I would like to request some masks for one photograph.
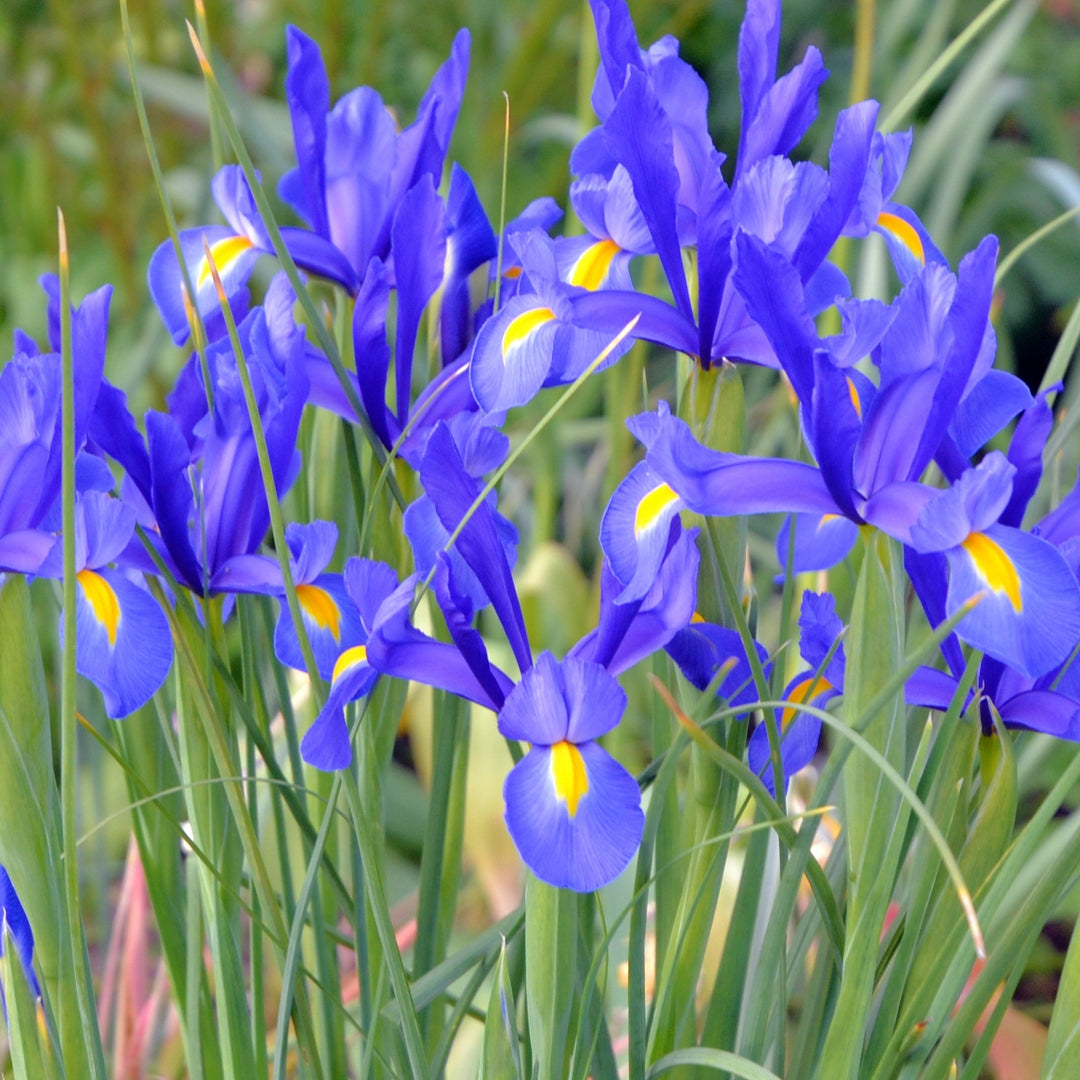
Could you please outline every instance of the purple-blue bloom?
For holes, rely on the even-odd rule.
[[[559,663],[545,651],[506,698],[497,723],[503,736],[532,744],[529,752],[509,773],[504,786],[507,827],[524,861],[540,879],[551,885],[586,892],[603,887],[622,872],[638,848],[644,824],[639,788],[634,778],[595,741],[618,724],[626,707],[626,696],[614,678],[600,665],[570,657]]]
[[[344,257],[351,272],[351,283],[342,282],[353,293],[363,280],[373,257],[385,263],[389,260],[393,222],[404,196],[425,178],[436,187],[441,180],[443,166],[462,97],[468,67],[469,35],[464,29],[457,34],[448,59],[436,73],[421,103],[414,123],[400,133],[378,94],[369,87],[356,88],[330,108],[328,79],[318,46],[297,28],[289,26],[286,33],[289,67],[285,87],[292,123],[298,166],[281,180],[280,194],[307,221],[314,235],[334,246]],[[292,252],[302,266],[304,259]]]
[[[101,689],[107,714],[114,719],[123,718],[146,703],[162,685],[172,665],[173,645],[168,621],[156,599],[139,583],[137,570],[130,577],[123,569],[125,550],[131,542],[136,521],[135,511],[119,500],[100,491],[88,491],[79,496],[76,503],[76,670]]]
[[[251,554],[258,548],[269,525],[269,513],[262,484],[255,443],[238,370],[230,343],[226,338],[208,348],[206,357],[213,385],[213,411],[208,413],[206,392],[197,358],[191,359],[169,400],[171,413],[147,412],[146,427],[150,458],[150,487],[144,494],[158,526],[163,553],[181,582],[195,593],[223,591],[219,576],[233,556]],[[307,357],[303,330],[294,324],[289,311],[269,302],[280,290],[293,295],[282,277],[271,286],[266,307],[253,309],[238,328],[259,412],[279,498],[288,489],[300,465],[295,439],[308,392]]]
[[[803,593],[799,622],[800,634],[800,654],[810,669],[794,677],[784,690],[783,697],[785,701],[825,708],[830,701],[843,694],[846,661],[843,644],[836,644],[844,626],[835,610],[835,600],[829,593],[817,594],[808,590]],[[822,726],[819,717],[795,708],[780,709],[779,728],[782,773],[785,780],[810,763],[817,749]],[[749,767],[761,777],[768,790],[775,796],[775,782],[767,726],[762,722],[752,733],[746,748]]]

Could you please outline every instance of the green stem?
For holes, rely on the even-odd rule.
[[[69,954],[80,1025],[81,1049],[75,1050],[80,1040],[68,1038],[72,1018],[61,1015],[61,1036],[66,1067],[74,1076],[84,1067],[94,1080],[105,1080],[105,1065],[89,987],[85,959],[85,939],[80,913],[77,850],[77,827],[76,614],[75,449],[74,376],[70,292],[70,272],[64,216],[58,209],[61,348],[62,366],[62,457],[63,611],[64,643],[62,662],[61,707],[61,783],[62,839],[64,858],[64,888]]]
[[[855,47],[850,96],[851,104],[863,101],[870,96],[876,13],[876,0],[856,0]]]

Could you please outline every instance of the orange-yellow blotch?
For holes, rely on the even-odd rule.
[[[877,224],[887,231],[904,245],[921,264],[925,266],[925,253],[922,241],[916,229],[908,222],[900,216],[887,212],[883,212],[878,215]]]
[[[91,570],[85,569],[77,573],[76,578],[98,622],[106,627],[110,646],[115,645],[118,624],[120,619],[120,606],[114,590],[105,578]]]
[[[335,641],[340,640],[340,609],[331,595],[325,590],[317,586],[306,584],[296,586],[297,599],[304,612],[320,629],[329,630]]]
[[[860,420],[862,419],[862,406],[857,387],[854,381],[850,377],[846,379],[849,393],[850,399],[857,415]]]
[[[813,701],[817,696],[834,687],[823,677],[815,678],[808,674],[803,680],[794,686],[788,694],[787,699],[796,704],[802,704]],[[786,731],[800,711],[793,708],[787,708],[782,711],[781,722],[781,730]]]
[[[691,618],[691,624],[703,623],[706,621],[703,615],[699,612],[695,611]]]
[[[233,261],[246,251],[253,247],[252,241],[245,236],[238,235],[219,240],[210,246],[210,252],[214,265],[218,270],[219,274],[224,274]],[[211,269],[209,261],[204,257],[200,264],[197,276],[196,288],[200,290],[211,277]]]
[[[504,358],[510,350],[523,341],[540,326],[555,318],[554,312],[548,307],[531,309],[514,318],[509,324],[504,332],[502,342],[502,353]]]
[[[615,241],[608,239],[591,244],[576,261],[569,277],[570,285],[583,287],[591,291],[598,289],[609,269],[612,261],[621,249]]]
[[[635,539],[639,537],[643,531],[649,528],[673,502],[680,497],[668,484],[664,483],[649,491],[639,502],[635,513],[634,528]]]
[[[337,681],[342,674],[349,669],[362,663],[366,663],[366,646],[359,645],[351,647],[340,654],[335,662],[332,674],[332,681]]]
[[[1018,613],[1022,611],[1023,605],[1019,575],[1014,564],[1006,552],[993,540],[984,533],[971,532],[961,545],[971,558],[980,577],[995,592],[1004,592],[1008,597],[1014,609]]]
[[[575,817],[580,800],[588,792],[589,786],[587,771],[582,757],[576,745],[564,740],[551,746],[551,772],[557,797],[565,802],[571,818]]]

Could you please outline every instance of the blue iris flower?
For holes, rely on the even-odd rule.
[[[459,530],[453,558],[439,550],[431,571],[434,592],[452,643],[435,640],[411,625],[417,575],[398,583],[389,567],[354,559],[346,568],[346,585],[361,611],[368,637],[362,648],[339,658],[328,704],[304,740],[304,759],[321,768],[342,768],[352,759],[342,709],[345,702],[370,691],[377,673],[431,684],[497,712],[500,729],[507,737],[529,742],[532,748],[512,771],[504,789],[507,825],[524,861],[543,881],[587,892],[606,884],[625,868],[640,842],[643,819],[637,782],[595,742],[619,722],[627,701],[614,676],[667,643],[693,617],[698,561],[694,532],[685,532],[678,521],[672,522],[654,580],[638,599],[617,603],[622,587],[609,568],[604,570],[599,624],[560,661],[545,652],[534,663],[496,509],[483,501],[465,522],[481,487],[470,473],[449,425],[438,423],[427,440],[421,472],[431,510],[447,534]],[[521,675],[517,682],[493,664],[474,622],[477,598],[490,603],[502,625]]]
[[[184,370],[169,401],[171,413],[147,412],[146,425],[150,462],[150,482],[142,493],[157,526],[161,552],[182,584],[197,594],[224,590],[218,574],[226,574],[229,559],[255,552],[269,527],[269,517],[252,429],[231,345],[226,338],[208,348],[206,358],[213,384],[213,411],[209,413],[201,368],[195,357]],[[251,311],[238,329],[260,415],[278,496],[287,491],[299,468],[296,440],[301,415],[308,396],[307,355],[303,330],[292,321],[291,305],[268,302],[293,295],[281,276],[271,288],[267,305]]]
[[[717,453],[698,444],[687,426],[666,411],[636,418],[630,426],[649,449],[643,471],[635,470],[613,495],[602,528],[602,542],[614,568],[632,596],[640,567],[654,564],[657,524],[685,507],[705,514],[803,513],[817,519],[845,518],[853,526],[872,524],[923,555],[940,554],[948,565],[946,610],[951,615],[978,594],[983,599],[959,627],[961,638],[1036,678],[1063,661],[1080,629],[1080,592],[1065,561],[1053,546],[1000,520],[1011,503],[1016,466],[999,453],[988,454],[974,470],[965,459],[971,432],[957,422],[964,399],[973,396],[993,344],[988,321],[996,243],[990,238],[962,262],[957,279],[939,266],[927,266],[902,292],[875,351],[880,380],[877,385],[836,360],[818,339],[804,303],[802,287],[792,263],[752,238],[740,235],[739,283],[751,312],[771,338],[800,403],[804,432],[818,465]],[[919,481],[931,460],[938,460],[953,486],[941,491]],[[1022,397],[1004,395],[1005,420],[1021,407]],[[832,557],[841,557],[855,530],[828,549]]]
[[[731,240],[740,229],[778,247],[792,259],[818,311],[848,290],[844,276],[824,260],[855,210],[869,165],[877,106],[870,101],[845,110],[838,119],[827,172],[807,163],[793,164],[785,155],[796,145],[817,114],[817,89],[826,73],[814,48],[787,76],[775,77],[779,37],[779,3],[769,0],[749,4],[740,36],[739,71],[744,113],[739,154],[730,188],[721,173],[724,157],[711,145],[705,121],[707,96],[700,80],[677,54],[677,44],[668,38],[643,53],[638,47],[628,11],[622,0],[596,0],[594,7],[603,64],[593,101],[604,123],[578,147],[571,164],[596,188],[596,175],[613,184],[622,169],[638,213],[621,206],[620,221],[644,223],[672,290],[673,304],[617,289],[576,298],[575,311],[582,323],[613,332],[640,314],[635,334],[697,357],[703,366],[727,357],[776,366],[778,361],[769,341],[749,315],[731,276],[738,257]],[[696,245],[697,306],[691,297],[681,252]]]
[[[107,715],[114,719],[123,718],[146,703],[162,685],[172,665],[173,645],[168,621],[156,599],[146,589],[137,570],[127,570],[126,553],[132,543],[136,517],[134,509],[102,491],[86,491],[78,497],[76,505],[76,670],[102,690]]]

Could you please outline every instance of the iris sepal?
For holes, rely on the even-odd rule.
[[[507,828],[525,863],[545,883],[584,892],[598,889],[619,875],[637,850],[644,824],[638,785],[632,776],[593,740],[619,723],[627,698],[612,676],[598,665],[570,658],[559,663],[545,652],[508,696],[499,716],[499,731],[506,737],[532,742],[532,748],[510,773],[504,785]]]

